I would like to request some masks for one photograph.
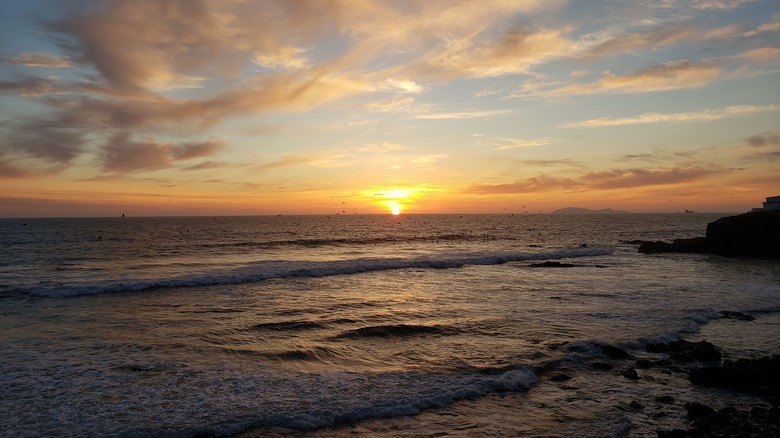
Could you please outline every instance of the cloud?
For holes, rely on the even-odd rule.
[[[371,143],[359,148],[359,152],[368,152],[372,153],[383,154],[398,151],[409,150],[410,148],[406,146],[399,144],[388,142],[384,142],[380,144]]]
[[[20,179],[38,177],[40,176],[40,173],[35,171],[18,166],[6,160],[2,153],[0,153],[0,179],[4,178],[9,179]]]
[[[426,113],[415,115],[413,119],[432,120],[450,120],[467,119],[488,117],[506,114],[513,112],[511,109],[503,109],[501,110],[489,110],[473,111],[451,112]]]
[[[720,76],[720,68],[706,63],[695,63],[685,60],[679,60],[658,64],[646,69],[625,75],[616,74],[610,71],[605,72],[598,81],[588,84],[573,84],[561,87],[545,94],[559,96],[570,95],[589,95],[603,93],[639,93],[663,91],[687,88],[701,88],[715,81]]]
[[[616,169],[584,173],[574,177],[560,177],[544,175],[532,177],[510,183],[494,184],[475,184],[466,189],[466,193],[481,194],[516,194],[542,192],[554,190],[563,190],[580,191],[622,189],[664,185],[671,185],[700,180],[715,173],[720,173],[719,169],[695,166],[691,167],[641,168]]]
[[[0,93],[5,93],[16,94],[22,96],[32,96],[45,94],[55,90],[55,86],[51,80],[43,78],[33,77],[24,78],[13,80],[0,80]]]
[[[755,147],[775,147],[780,146],[780,133],[776,132],[765,132],[767,133],[757,134],[752,136],[747,139],[748,144]]]
[[[610,34],[600,42],[588,48],[578,55],[585,58],[604,57],[624,54],[629,53],[638,54],[649,48],[656,49],[660,47],[672,45],[683,41],[690,40],[700,35],[697,29],[679,25],[666,25],[635,32]]]
[[[746,139],[747,147],[740,148],[739,150],[750,162],[760,164],[765,164],[769,162],[780,160],[780,131],[774,131],[753,135]]]
[[[62,56],[49,53],[21,53],[15,56],[8,56],[0,57],[0,62],[5,62],[13,64],[23,65],[29,67],[56,68],[69,68],[74,66],[73,62],[69,59]]]
[[[776,105],[755,106],[753,105],[736,105],[719,109],[680,113],[645,113],[637,116],[616,118],[608,117],[569,123],[561,125],[561,127],[568,128],[593,127],[604,127],[638,125],[662,123],[678,123],[695,122],[714,121],[726,118],[737,117],[759,112],[774,111],[780,110],[780,106]]]
[[[83,152],[86,133],[81,129],[68,127],[58,121],[42,120],[27,120],[10,126],[11,133],[3,136],[0,143],[5,149],[13,150],[21,154],[44,160],[51,163],[67,164]]]
[[[489,140],[493,145],[497,147],[497,150],[506,150],[520,148],[548,145],[552,143],[552,139],[548,138],[543,138],[531,140],[527,140],[510,138],[496,138],[490,137]]]
[[[232,166],[228,163],[207,161],[201,163],[183,168],[182,170],[190,171],[203,170],[222,168]]]
[[[107,172],[124,173],[146,170],[152,170],[170,167],[175,161],[188,160],[195,158],[211,155],[224,145],[214,139],[200,143],[183,143],[179,144],[165,143],[157,143],[151,140],[141,141],[132,140],[130,132],[120,132],[111,137],[102,150],[102,169]]]
[[[531,159],[518,159],[513,161],[517,162],[516,163],[533,167],[544,167],[565,166],[575,168],[580,168],[585,166],[584,163],[576,160],[568,159],[555,159],[551,160]]]
[[[259,166],[254,167],[253,170],[260,172],[262,172],[282,168],[296,166],[304,164],[310,163],[316,159],[311,157],[300,155],[288,155],[277,161],[267,163]]]

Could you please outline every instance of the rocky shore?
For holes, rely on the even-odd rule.
[[[720,348],[707,340],[691,341],[680,339],[672,341],[645,344],[644,350],[630,352],[610,344],[594,344],[604,357],[589,363],[592,370],[614,379],[632,382],[624,400],[618,408],[626,412],[633,421],[656,423],[655,432],[661,438],[708,437],[780,437],[780,355],[736,360],[724,359]],[[577,381],[578,372],[572,368],[540,370],[544,380],[565,390],[576,391],[570,382]],[[721,311],[721,319],[731,319],[748,323],[754,320],[752,315],[731,311]],[[555,347],[577,352],[583,347],[577,345],[564,345]],[[678,390],[689,385],[690,391],[684,394]],[[718,397],[710,398],[714,392]]]
[[[686,239],[677,239],[670,243],[661,241],[635,241],[630,243],[640,243],[639,252],[648,254],[661,253],[705,253],[721,255],[731,257],[752,257],[780,259],[780,224],[780,211],[749,212],[736,216],[724,217],[708,224],[705,237]]]

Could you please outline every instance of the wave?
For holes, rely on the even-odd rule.
[[[17,288],[16,291],[36,296],[47,297],[62,297],[122,292],[135,292],[158,288],[190,287],[252,283],[272,279],[302,277],[322,277],[355,274],[386,270],[409,269],[446,269],[457,268],[468,265],[496,265],[511,262],[602,256],[611,254],[613,249],[603,248],[574,248],[560,251],[535,253],[519,252],[474,252],[408,257],[378,258],[362,258],[324,261],[312,260],[278,260],[252,262],[238,268],[216,270],[208,272],[170,278],[108,280],[89,283],[75,283]]]
[[[302,238],[282,239],[263,241],[249,241],[206,243],[198,245],[203,248],[243,248],[247,247],[270,248],[285,246],[316,247],[337,246],[349,246],[416,243],[425,242],[453,242],[484,241],[488,240],[493,241],[520,241],[520,237],[512,236],[496,236],[489,234],[433,234],[431,235],[409,236],[392,236],[364,238]]]
[[[435,326],[421,325],[398,324],[396,325],[391,325],[371,326],[350,330],[336,336],[336,338],[378,338],[401,337],[407,337],[423,335],[444,335],[457,334],[458,330],[452,327],[436,325]]]
[[[252,329],[257,330],[282,331],[294,331],[325,328],[325,326],[316,322],[304,321],[286,321],[282,322],[261,323],[252,326]]]

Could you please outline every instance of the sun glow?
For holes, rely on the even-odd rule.
[[[399,215],[402,209],[402,205],[399,203],[395,201],[389,201],[385,204],[390,208],[392,214],[395,215]]]

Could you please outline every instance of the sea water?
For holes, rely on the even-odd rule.
[[[750,397],[692,388],[685,379],[643,372],[640,386],[620,377],[619,363],[612,372],[595,372],[588,364],[607,360],[597,346],[606,342],[641,357],[645,343],[681,338],[711,340],[729,357],[759,357],[780,352],[780,266],[773,261],[694,254],[639,254],[631,240],[667,240],[704,235],[706,224],[723,215],[699,214],[570,215],[370,215],[144,218],[2,219],[0,230],[0,436],[60,436],[409,436],[456,435],[487,436],[642,436],[685,425],[683,409],[655,405],[640,413],[625,407],[633,398],[650,404],[654,394],[672,394],[680,401],[703,397],[713,405],[757,403]],[[717,319],[722,309],[749,313],[757,318],[750,322]],[[566,383],[552,383],[549,375],[563,370],[574,377]],[[546,260],[574,265],[566,268],[533,267]]]

